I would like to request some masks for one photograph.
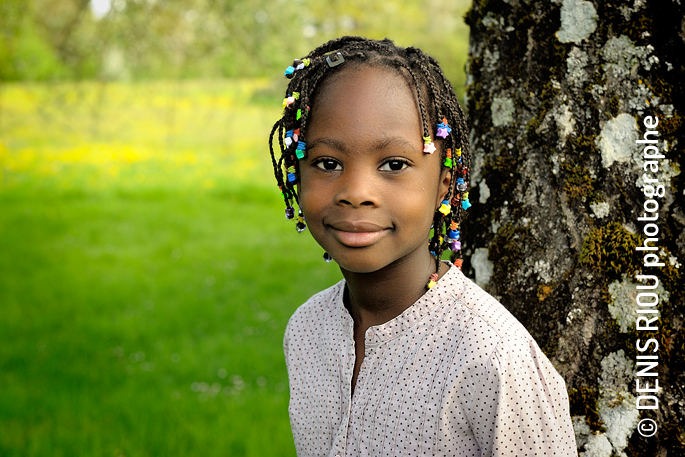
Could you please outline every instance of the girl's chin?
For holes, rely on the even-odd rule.
[[[329,244],[331,249],[324,248],[338,265],[343,273],[366,274],[372,274],[388,268],[390,269],[402,265],[406,267],[422,268],[429,264],[434,264],[434,259],[427,248],[427,241],[419,246],[413,251],[406,253],[397,252],[396,247],[381,246],[375,245],[362,248],[352,248]]]
[[[363,274],[371,274],[381,270],[390,264],[377,259],[373,260],[369,259],[370,260],[361,259],[357,256],[353,259],[346,258],[343,256],[333,256],[333,259],[344,273]]]

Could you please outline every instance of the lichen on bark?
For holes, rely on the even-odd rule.
[[[684,307],[685,211],[684,134],[685,82],[685,4],[668,0],[660,4],[631,0],[588,1],[564,0],[534,2],[518,0],[475,1],[466,18],[471,30],[466,97],[473,157],[470,216],[464,223],[465,271],[474,276],[473,259],[486,289],[506,306],[531,332],[567,383],[580,449],[588,455],[685,455],[685,352]],[[631,295],[622,290],[637,282],[638,274],[658,274],[666,299],[659,304],[659,363],[660,409],[639,413],[656,420],[660,431],[648,440],[634,432],[635,412],[623,401],[636,396],[635,385],[624,381],[607,394],[608,368],[635,362],[635,338],[642,338],[628,322]],[[666,195],[660,198],[658,252],[666,266],[648,271],[642,264],[642,253],[633,249],[644,242],[642,215],[646,174],[665,185]],[[644,116],[659,117],[659,152],[665,156],[657,173],[650,172],[636,139],[644,137]]]

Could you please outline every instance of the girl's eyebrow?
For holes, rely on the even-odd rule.
[[[381,138],[372,145],[373,150],[381,150],[390,147],[398,147],[408,149],[409,151],[413,151],[417,149],[415,144],[413,144],[406,139],[402,137],[397,136],[395,137]]]
[[[307,149],[310,150],[314,149],[317,145],[323,145],[340,151],[345,153],[345,147],[344,143],[335,139],[331,138],[323,137],[312,141],[307,144]]]
[[[371,145],[371,150],[382,150],[391,147],[398,147],[412,151],[416,150],[416,146],[403,137],[395,136],[397,137],[381,138],[379,139]],[[344,153],[348,149],[344,142],[332,138],[324,137],[313,140],[307,147],[309,151],[319,145],[324,145]]]

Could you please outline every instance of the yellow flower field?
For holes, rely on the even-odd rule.
[[[277,95],[272,96],[272,83],[267,80],[232,80],[228,81],[195,81],[128,83],[100,83],[94,82],[39,84],[6,84],[0,88],[0,184],[5,191],[18,186],[52,187],[57,190],[77,189],[89,192],[115,189],[170,188],[191,190],[246,183],[263,184],[270,182],[271,168],[266,141],[272,123],[278,117],[281,107]],[[266,98],[271,106],[259,102]]]

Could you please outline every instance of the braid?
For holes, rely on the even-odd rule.
[[[419,104],[422,123],[423,137],[430,137],[430,133],[427,122],[428,122],[426,110],[421,93],[421,90],[417,90],[416,93]],[[399,63],[399,66],[406,69],[409,73],[416,87],[421,87],[417,78],[412,68],[408,65],[403,63]]]
[[[408,50],[416,55],[415,61],[416,63],[422,71],[425,78],[429,86],[432,99],[436,100],[436,112],[438,120],[443,118],[442,111],[442,100],[443,98],[440,90],[436,86],[436,84],[432,74],[428,69],[426,63],[427,60],[425,54],[420,50],[411,46]]]
[[[292,204],[298,204],[298,231],[304,230],[298,187],[299,177],[299,158],[306,156],[306,136],[311,101],[327,78],[351,64],[384,67],[410,76],[416,94],[426,148],[433,145],[433,139],[442,136],[440,151],[442,167],[450,169],[451,185],[439,210],[435,212],[433,223],[433,234],[429,243],[429,248],[435,257],[437,274],[443,252],[449,249],[453,251],[452,260],[461,268],[459,224],[465,211],[470,205],[467,192],[469,176],[470,156],[465,115],[456,97],[452,84],[445,76],[436,59],[413,47],[404,48],[396,46],[390,39],[374,40],[356,36],[343,36],[321,45],[286,70],[286,76],[291,79],[286,92],[283,115],[274,125],[269,136],[269,146],[276,180],[282,191],[286,207],[286,215],[290,220],[296,216]],[[277,136],[280,155],[277,161],[273,148],[274,136]],[[433,284],[438,275],[432,275],[429,287]],[[341,65],[336,64],[341,57],[345,62]],[[452,129],[448,136],[442,129]]]

